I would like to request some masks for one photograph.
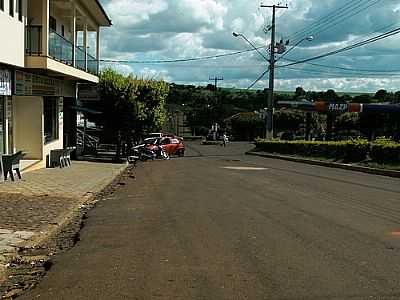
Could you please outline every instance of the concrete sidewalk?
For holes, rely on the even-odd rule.
[[[0,184],[0,283],[6,262],[16,253],[18,247],[24,243],[44,236],[61,224],[66,217],[73,211],[94,195],[102,190],[126,169],[126,164],[117,164],[74,161],[71,167],[65,168],[43,169],[23,174],[23,180],[9,181]]]

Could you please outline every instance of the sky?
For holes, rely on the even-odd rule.
[[[217,55],[251,49],[250,45],[242,38],[233,36],[232,32],[241,33],[257,47],[268,46],[270,39],[270,31],[266,30],[271,23],[272,16],[270,8],[260,8],[261,4],[268,5],[287,4],[288,9],[279,9],[277,13],[276,26],[277,40],[290,41],[286,49],[291,49],[277,64],[275,86],[277,90],[290,91],[301,85],[306,90],[323,90],[332,89],[343,92],[374,92],[381,88],[391,91],[400,90],[400,34],[349,51],[312,61],[313,64],[302,64],[286,67],[279,67],[291,62],[321,55],[353,44],[400,27],[400,5],[398,0],[289,0],[285,1],[261,0],[100,0],[113,22],[113,26],[102,30],[102,43],[101,58],[122,61],[148,61],[191,58]],[[114,63],[103,63],[101,67],[111,67],[124,73],[152,79],[160,79],[181,84],[208,85],[210,77],[216,76],[225,78],[219,82],[219,86],[240,88],[248,88],[267,68],[268,63],[258,52],[253,51],[225,57],[206,60],[164,64]],[[253,88],[262,89],[268,87],[268,74],[261,80]],[[268,56],[268,49],[260,49],[264,55]],[[312,42],[304,39],[309,36],[313,36]]]

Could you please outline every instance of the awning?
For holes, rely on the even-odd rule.
[[[88,108],[81,106],[71,106],[71,109],[78,110],[76,111],[84,112],[92,114],[103,114],[103,112],[97,111],[93,109]]]

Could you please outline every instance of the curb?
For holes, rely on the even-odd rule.
[[[395,178],[400,178],[400,171],[379,169],[375,168],[366,167],[349,164],[322,161],[313,159],[299,158],[288,156],[276,154],[271,154],[263,152],[262,153],[251,151],[245,153],[246,155],[257,156],[266,158],[277,159],[295,162],[332,168],[335,168],[347,170],[359,172],[383,176]]]

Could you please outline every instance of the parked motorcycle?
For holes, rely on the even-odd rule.
[[[159,150],[160,154],[159,152],[160,158],[161,158],[165,160],[169,160],[170,158],[169,154],[168,154],[164,148],[164,146],[162,145],[157,146],[159,147]]]
[[[138,159],[142,161],[152,160],[156,159],[157,155],[155,152],[155,151],[148,149],[145,144],[141,144],[132,148],[133,157],[134,156],[138,157]]]

